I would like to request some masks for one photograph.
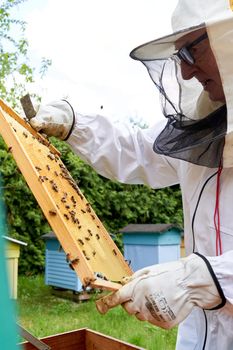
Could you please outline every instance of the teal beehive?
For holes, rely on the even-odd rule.
[[[181,236],[183,233],[182,229],[176,225],[170,224],[129,224],[120,231],[123,235],[124,255],[125,259],[130,263],[130,267],[135,271],[144,267],[160,263],[176,260],[180,258],[180,250]]]
[[[61,247],[59,242],[57,238],[53,232],[48,233],[42,236],[45,242],[45,284],[50,286],[74,291],[74,292],[78,292],[82,291],[82,284],[75,271],[72,270],[66,260],[66,256],[64,251]]]

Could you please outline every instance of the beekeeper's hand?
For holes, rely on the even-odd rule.
[[[40,107],[35,117],[33,117],[30,121],[31,126],[37,131],[41,132],[49,136],[54,136],[62,140],[66,140],[70,135],[74,125],[75,121],[75,114],[71,105],[65,100],[56,101],[49,104],[40,106]]]
[[[225,303],[225,298],[221,288],[207,259],[199,255],[192,254],[188,257],[175,262],[160,264],[148,267],[138,271],[132,275],[129,282],[117,291],[98,300],[96,304],[98,311],[105,314],[109,309],[121,304],[128,313],[134,315],[140,320],[147,321],[162,328],[168,329],[178,324],[188,316],[194,306],[198,306],[204,309],[212,309],[222,307]]]

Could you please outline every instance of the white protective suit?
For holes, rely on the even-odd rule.
[[[217,170],[199,166],[183,161],[155,154],[152,149],[155,136],[161,126],[144,130],[140,129],[133,130],[125,125],[112,125],[109,120],[101,116],[85,116],[77,115],[77,123],[68,141],[76,153],[102,175],[108,178],[131,184],[146,184],[154,188],[160,188],[180,183],[183,198],[184,224],[186,255],[193,252],[193,240],[195,240],[195,251],[207,256],[212,256],[209,260],[219,281],[228,302],[222,309],[215,311],[204,311],[196,308],[185,321],[179,327],[177,350],[201,350],[206,339],[206,349],[220,349],[229,350],[233,349],[233,223],[232,219],[233,201],[233,168],[224,168],[221,177],[220,205],[222,249],[225,254],[216,257],[215,238],[215,230],[213,221],[216,195],[216,174]]]
[[[89,164],[100,174],[108,178],[131,184],[145,184],[153,188],[160,188],[180,184],[183,198],[184,226],[186,255],[197,252],[207,257],[220,284],[227,301],[223,308],[209,311],[196,307],[179,326],[177,345],[177,350],[189,350],[216,349],[233,350],[233,344],[233,189],[233,86],[232,82],[233,78],[233,5],[231,0],[193,0],[180,0],[173,21],[173,27],[181,32],[174,38],[173,42],[184,35],[183,30],[191,25],[206,29],[211,47],[217,62],[223,85],[227,107],[227,122],[226,139],[223,155],[223,167],[220,177],[220,189],[217,191],[218,177],[218,168],[196,165],[186,161],[158,154],[153,151],[153,145],[156,138],[164,127],[163,123],[144,130],[120,124],[113,125],[108,118],[98,115],[81,115],[76,113],[76,121],[72,131],[68,136],[67,141],[78,155]],[[147,55],[154,55],[155,46],[164,40],[162,39],[137,48],[133,55],[144,63]],[[223,254],[216,256],[216,230],[214,222],[217,195],[219,195],[220,235]],[[64,102],[58,107],[64,112],[61,120],[71,120],[73,112],[69,105]],[[171,49],[169,39],[167,45],[163,46],[163,56],[169,55]],[[154,58],[156,60],[162,52],[157,52]],[[69,128],[65,128],[65,136],[67,131],[72,126],[68,124]]]

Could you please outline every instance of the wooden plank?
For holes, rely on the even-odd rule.
[[[25,129],[24,125],[16,120],[14,111],[14,117],[12,118],[10,109],[5,108],[4,110],[0,110],[0,132],[9,148],[15,160],[51,227],[56,235],[66,254],[69,261],[79,277],[84,286],[93,285],[93,287],[101,287],[108,290],[116,290],[120,288],[122,279],[133,274],[121,253],[86,199],[83,195],[58,155],[54,152],[30,131],[30,128]]]

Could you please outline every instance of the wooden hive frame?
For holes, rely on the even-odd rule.
[[[79,277],[84,287],[89,286],[96,288],[102,288],[108,290],[116,290],[120,288],[122,280],[130,276],[132,272],[121,253],[86,199],[62,162],[56,149],[13,110],[0,99],[0,132],[3,138],[14,158],[18,166],[50,225],[57,237],[66,254],[68,261]]]

